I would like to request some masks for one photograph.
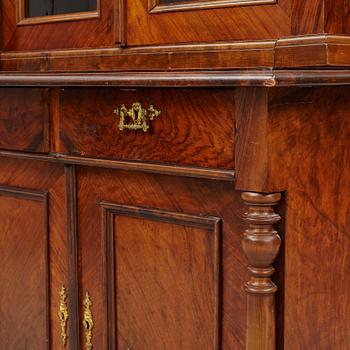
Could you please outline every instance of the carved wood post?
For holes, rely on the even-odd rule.
[[[276,327],[275,294],[278,288],[271,280],[274,270],[272,265],[278,254],[281,244],[281,240],[273,226],[281,219],[279,215],[274,212],[274,206],[277,205],[281,198],[281,193],[264,194],[251,192],[243,192],[242,197],[243,201],[247,204],[248,209],[244,216],[245,221],[248,223],[248,227],[245,231],[242,246],[250,264],[249,269],[251,276],[245,287],[247,294],[247,327],[246,350],[274,350],[276,347]]]

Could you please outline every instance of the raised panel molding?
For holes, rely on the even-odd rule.
[[[208,257],[200,251],[194,243],[190,241],[185,242],[189,245],[186,250],[191,256],[189,265],[185,265],[192,277],[199,281],[207,277],[195,274],[196,270],[196,262],[192,260],[196,258],[202,253],[209,260],[201,262],[209,275],[212,274],[213,279],[207,291],[200,291],[200,293],[206,293],[200,299],[200,294],[196,295],[196,300],[191,300],[191,303],[198,303],[196,311],[204,313],[197,315],[201,323],[209,321],[204,317],[211,313],[203,311],[203,305],[209,302],[214,312],[210,315],[212,324],[208,325],[202,324],[204,332],[203,337],[211,338],[211,343],[210,348],[216,350],[220,349],[220,267],[221,255],[220,251],[221,219],[217,217],[192,215],[155,209],[149,209],[133,206],[122,205],[106,202],[101,202],[100,204],[103,221],[103,226],[105,257],[104,265],[106,289],[106,293],[107,323],[109,332],[107,338],[108,349],[116,349],[118,342],[118,336],[117,332],[118,322],[117,312],[118,306],[117,298],[119,290],[131,287],[126,285],[121,286],[117,286],[118,272],[117,239],[118,221],[127,218],[131,220],[144,220],[142,228],[142,234],[146,235],[151,232],[146,249],[156,252],[157,245],[162,243],[158,239],[153,242],[150,238],[154,238],[155,230],[159,230],[164,229],[163,232],[170,228],[172,234],[180,226],[184,227],[186,232],[184,240],[188,238],[191,233],[190,229],[209,231],[209,236],[205,235],[199,243],[207,245],[203,248],[209,251]],[[155,272],[150,271],[149,265],[142,274],[149,283],[146,285],[141,285],[139,289],[144,293],[145,307],[151,309],[152,307],[147,304],[146,300],[152,284],[150,275],[159,273],[157,282],[161,287],[166,287],[166,280],[164,283],[159,276],[163,277],[159,271]],[[162,257],[171,260],[172,256],[172,252],[167,253],[165,248],[162,245]],[[171,315],[166,315],[166,310],[160,310],[159,315],[164,318],[171,317]],[[137,255],[137,246],[132,255],[136,259],[142,258],[142,254]],[[183,286],[176,291],[165,288],[170,294],[179,292]],[[130,274],[138,273],[134,267],[130,268]],[[209,336],[205,333],[212,328],[212,337]],[[187,313],[183,321],[188,323],[188,317],[191,318]],[[165,266],[171,265],[171,261],[163,262]],[[131,250],[135,247],[128,245],[126,250]],[[163,338],[171,342],[171,336]],[[212,301],[208,300],[208,294],[213,297]],[[138,283],[143,283],[137,279],[138,278],[133,276]],[[154,223],[158,223],[161,227],[156,227]],[[192,231],[193,234],[199,234],[198,231]],[[162,264],[160,259],[159,265],[166,269]],[[184,265],[183,261],[179,261],[179,265]],[[155,306],[160,308],[161,302]],[[156,271],[158,266],[154,266],[151,264]],[[196,310],[194,307],[191,311],[185,310],[189,312]],[[133,344],[129,344],[130,348],[133,348]],[[137,230],[134,225],[132,230]],[[181,236],[179,240],[181,246]],[[179,338],[179,333],[175,335]],[[210,265],[204,265],[210,262]],[[181,255],[181,251],[177,252]]]
[[[0,275],[0,282],[4,287],[0,295],[1,302],[0,319],[1,317],[0,347],[13,348],[17,349],[29,346],[39,349],[50,349],[50,302],[49,245],[48,214],[48,192],[14,187],[0,186],[0,198],[7,197],[6,202],[1,205],[2,210],[0,215],[1,227],[0,245],[2,250],[0,261],[2,267]],[[24,219],[25,214],[29,215],[28,220]],[[37,211],[42,211],[43,217]],[[39,208],[36,203],[40,203]],[[6,234],[10,235],[6,239]],[[39,230],[40,226],[43,231]]]

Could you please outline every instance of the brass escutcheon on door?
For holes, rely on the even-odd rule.
[[[61,286],[59,293],[59,310],[58,314],[60,322],[61,330],[61,339],[63,347],[67,346],[66,345],[68,336],[67,335],[67,324],[69,316],[67,302],[67,294],[66,290],[64,286]]]
[[[84,316],[83,323],[85,330],[85,346],[87,350],[89,350],[93,349],[92,338],[92,331],[94,327],[93,317],[92,312],[92,302],[89,293],[87,292],[83,303],[84,305]]]
[[[161,111],[158,110],[151,104],[148,109],[144,109],[141,103],[137,102],[134,102],[129,110],[124,104],[118,109],[114,110],[114,113],[120,117],[119,128],[121,131],[126,130],[141,130],[145,132],[149,130],[150,126],[149,125],[149,121],[153,121],[156,118],[161,115]]]

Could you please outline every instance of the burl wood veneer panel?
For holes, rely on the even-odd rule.
[[[1,319],[0,340],[0,347],[4,349],[25,349],[29,347],[39,349],[61,348],[61,329],[58,318],[59,302],[59,290],[62,285],[67,285],[67,262],[66,242],[65,197],[63,167],[45,163],[1,158],[0,163],[0,230],[1,260],[0,282],[2,286],[0,296],[1,305],[0,314]]]
[[[17,25],[16,3],[20,0],[0,0],[1,5],[2,43],[1,47],[6,51],[30,51],[35,50],[66,49],[98,47],[109,47],[114,46],[118,35],[118,29],[117,25],[121,25],[119,18],[117,1],[111,0],[101,0],[101,14],[100,18],[71,21],[56,23],[45,23],[29,25]]]
[[[0,88],[0,148],[10,150],[38,152],[49,152],[49,147],[49,93],[48,89],[4,88]]]
[[[244,348],[246,320],[246,298],[242,286],[246,278],[246,262],[241,246],[242,222],[240,218],[242,208],[238,193],[234,191],[232,183],[206,180],[89,168],[78,168],[78,222],[81,293],[89,292],[93,305],[92,309],[95,319],[95,327],[93,332],[94,346],[99,349],[116,348],[117,344],[122,347],[137,348],[144,347],[158,349],[170,348],[215,349],[215,334],[220,326],[219,341],[223,350]],[[116,280],[115,290],[106,284],[106,272]],[[222,230],[216,220],[207,222],[207,216],[222,219]],[[106,255],[106,246],[114,250],[116,265],[111,253]],[[106,217],[103,208],[107,208],[115,214]],[[220,285],[219,294],[215,295],[216,284]],[[107,315],[113,315],[113,309],[117,314],[116,320]],[[221,237],[217,247],[215,242],[220,233]],[[117,340],[113,341],[113,331]]]
[[[91,157],[100,157],[127,160],[158,161],[181,164],[234,169],[234,91],[230,89],[217,90],[213,89],[141,89],[137,90],[101,89],[66,89],[61,91],[59,116],[54,119],[58,120],[55,151],[70,154]],[[163,113],[150,124],[150,129],[146,133],[141,130],[135,131],[128,130],[120,131],[118,127],[120,118],[113,111],[124,103],[128,109],[136,101],[141,102],[146,109],[152,104]]]
[[[193,9],[189,11],[182,11],[155,13],[150,13],[149,8],[150,0],[127,0],[127,41],[128,45],[162,44],[192,42],[203,42],[227,40],[254,40],[276,38],[291,35],[291,14],[290,16],[291,5],[289,0],[281,0],[274,4],[262,4],[221,8],[201,9]]]
[[[112,203],[100,203],[104,210],[104,219],[106,223],[104,227],[107,261],[106,267],[109,295],[107,312],[110,324],[109,348],[115,348],[190,349],[218,349],[219,320],[218,316],[219,302],[219,284],[220,262],[219,245],[221,224],[219,218],[192,216],[177,212],[170,212],[119,205]]]

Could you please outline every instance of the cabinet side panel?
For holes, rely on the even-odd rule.
[[[350,329],[349,317],[350,313],[350,285],[348,275],[350,263],[350,244],[349,239],[350,229],[350,116],[349,87],[320,87],[316,88],[281,89],[270,93],[270,133],[269,137],[270,161],[269,189],[286,189],[285,250],[285,350],[324,349],[340,350],[348,348]]]

